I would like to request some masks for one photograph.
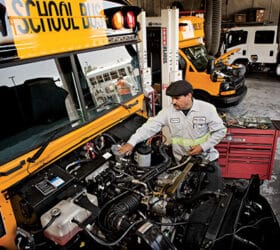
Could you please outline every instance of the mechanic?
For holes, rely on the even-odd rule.
[[[132,96],[130,87],[128,82],[121,76],[118,80],[116,84],[115,83],[115,87],[121,99],[121,101],[125,101],[129,100]]]
[[[216,110],[215,106],[209,103],[193,98],[193,89],[190,83],[184,80],[180,80],[171,83],[166,90],[166,95],[171,97],[171,103],[168,107],[164,108],[154,117],[150,117],[147,122],[142,125],[129,139],[126,144],[122,145],[119,149],[120,154],[130,154],[136,144],[149,138],[157,133],[165,126],[169,128],[171,137],[172,151],[176,161],[179,163],[184,156],[193,156],[198,155],[207,160],[214,170],[211,178],[211,182],[217,182],[215,188],[221,188],[220,182],[222,178],[220,169],[218,162],[219,152],[213,147],[219,143],[226,133],[226,128]]]

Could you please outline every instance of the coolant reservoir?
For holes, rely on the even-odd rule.
[[[53,216],[55,216],[54,220],[44,231],[45,236],[49,239],[62,246],[63,246],[77,234],[81,229],[77,224],[72,222],[72,219],[74,219],[81,223],[86,220],[90,215],[91,217],[91,212],[85,209],[74,203],[75,198],[71,198],[73,199],[62,200],[55,206],[40,217],[42,227],[44,227],[52,220]],[[95,205],[97,205],[97,198],[93,195],[87,194],[90,201]]]

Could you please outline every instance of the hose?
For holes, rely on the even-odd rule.
[[[206,1],[206,12],[204,28],[206,44],[206,47],[208,52],[211,51],[212,43],[212,25],[213,7],[213,0],[210,0]]]
[[[222,14],[222,1],[220,0],[207,0],[206,5],[205,27],[204,29],[205,33],[206,45],[207,50],[210,55],[215,56],[218,52],[219,47],[220,43],[221,30]]]
[[[186,160],[185,160],[181,163],[173,167],[168,169],[169,173],[171,171],[173,171],[180,168],[185,165],[191,160],[192,156],[188,156]]]
[[[210,197],[218,198],[219,197],[224,196],[226,195],[220,192],[214,191],[205,191],[203,192],[202,192],[198,195],[195,196],[190,199],[187,199],[183,198],[176,200],[180,203],[184,204],[186,206],[191,205],[195,202],[199,200],[205,200],[209,198]]]
[[[142,220],[136,221],[130,225],[122,235],[116,240],[112,242],[107,242],[95,235],[86,227],[83,227],[78,221],[73,219],[72,222],[77,224],[80,228],[82,228],[87,232],[89,236],[99,244],[105,246],[114,246],[118,244],[129,232],[134,226],[144,221]]]
[[[260,247],[253,242],[249,240],[243,238],[235,234],[234,237],[235,240],[237,240],[242,243],[250,247],[251,249],[252,247],[257,250],[261,250],[261,247]]]
[[[149,167],[152,169],[149,171],[140,178],[140,181],[145,182],[147,182],[154,178],[156,176],[167,170],[170,166],[172,162],[171,163],[171,159],[169,156],[166,151],[166,146],[165,148],[164,144],[161,144],[159,148],[159,151],[161,155],[164,159],[160,164],[153,166]]]
[[[126,215],[134,211],[138,208],[140,202],[141,196],[137,194],[133,193],[132,193],[121,200],[110,208],[105,216],[104,225],[107,228],[112,231],[123,231],[127,229],[129,227],[130,223]]]
[[[214,56],[218,53],[218,51],[220,43],[221,30],[222,12],[222,1],[220,0],[212,0],[213,2],[213,7],[212,26],[212,31],[211,48],[208,53]]]

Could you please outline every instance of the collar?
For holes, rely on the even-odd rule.
[[[188,110],[182,111],[184,110],[181,110],[185,115],[190,114],[188,113],[199,111],[199,102],[193,98],[192,100],[193,104],[192,102],[192,107]]]
[[[199,111],[199,103],[194,97],[193,100],[193,104],[190,110],[191,111]]]

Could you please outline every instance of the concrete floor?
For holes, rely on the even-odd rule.
[[[246,80],[246,84],[248,88],[248,92],[246,96],[242,102],[236,106],[221,110],[235,117],[268,117],[272,120],[280,120],[280,77],[267,73],[251,73]],[[280,224],[280,138],[278,138],[277,146],[276,150],[274,166],[272,176],[270,180],[265,180],[261,187],[261,193],[266,197],[272,208]]]

